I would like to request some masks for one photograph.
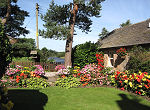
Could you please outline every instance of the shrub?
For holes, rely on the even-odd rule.
[[[43,78],[33,77],[32,77],[28,79],[23,81],[22,83],[25,87],[34,89],[38,89],[47,88],[49,85],[47,81]]]
[[[127,66],[127,69],[131,71],[132,72],[136,72],[141,71],[145,72],[143,71],[150,72],[150,62],[149,64],[150,60],[150,52],[147,50],[146,50],[140,46],[138,47],[133,47],[129,54],[130,58]]]
[[[79,86],[80,86],[80,81],[77,80],[79,79],[72,77],[67,77],[63,78],[58,78],[56,82],[55,83],[56,86],[63,88],[68,88],[66,89],[71,88],[75,88]]]
[[[140,69],[141,71],[145,71],[149,73],[150,73],[150,60],[142,63],[141,62]]]
[[[0,109],[3,110],[11,110],[13,108],[14,104],[12,103],[13,102],[8,99],[8,89],[5,87],[0,87]]]
[[[95,55],[97,51],[97,44],[91,43],[92,42],[87,42],[83,44],[80,44],[74,47],[72,53],[72,60],[73,66],[77,66],[84,67],[86,64],[98,62],[96,60],[96,56]]]

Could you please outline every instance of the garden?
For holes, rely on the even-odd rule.
[[[15,41],[12,40],[22,35],[26,36],[29,32],[26,27],[23,27],[25,17],[29,16],[28,12],[20,8],[17,4],[17,0],[1,0],[0,5],[0,51],[0,110],[150,110],[150,50],[146,50],[139,47],[135,47],[129,52],[123,47],[114,52],[118,54],[119,58],[125,59],[129,54],[130,58],[127,69],[124,71],[116,71],[111,68],[104,66],[104,54],[100,46],[96,43],[87,42],[83,44],[79,44],[72,48],[73,40],[73,36],[78,32],[77,28],[86,33],[91,32],[92,18],[101,16],[100,12],[102,8],[101,3],[106,0],[73,0],[72,3],[57,5],[54,0],[49,4],[49,8],[45,14],[41,14],[41,20],[43,20],[43,25],[45,29],[40,30],[36,32],[36,36],[42,36],[43,38],[47,38],[59,40],[66,40],[66,45],[65,52],[58,52],[44,48],[40,50],[37,44],[37,50],[33,39],[21,38]],[[43,68],[41,65],[34,65],[27,67],[20,65],[12,65],[10,62],[18,60],[40,62],[54,62],[52,61],[48,61],[48,57],[55,55],[63,57],[65,53],[65,65],[57,65],[55,69],[57,77],[56,81],[50,84]],[[31,59],[30,54],[30,50],[36,50],[38,54],[36,54],[37,59]],[[101,38],[107,37],[108,32],[101,33]],[[40,10],[38,3],[36,3],[36,11]],[[110,34],[114,32],[113,30]]]
[[[117,110],[125,110],[129,109],[142,110],[140,109],[146,110],[150,109],[149,96],[150,98],[150,74],[147,72],[141,72],[133,73],[130,71],[118,72],[120,71],[112,71],[111,68],[106,68],[103,66],[104,62],[104,56],[103,52],[98,52],[95,56],[97,63],[93,63],[87,64],[82,67],[77,66],[65,68],[63,65],[56,66],[57,75],[58,77],[53,86],[49,86],[51,85],[47,82],[47,78],[44,75],[45,73],[43,69],[40,65],[35,65],[31,67],[23,67],[19,65],[10,65],[5,74],[0,82],[1,86],[1,107],[10,110],[12,107],[16,110],[22,109],[23,110],[27,109],[46,110],[52,109],[59,110],[59,109],[63,110],[85,110],[83,109],[90,110],[98,110],[100,107],[104,110],[110,109]],[[35,105],[38,104],[38,106]]]

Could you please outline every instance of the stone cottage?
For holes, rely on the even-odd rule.
[[[107,35],[106,35],[104,39],[98,41],[98,45],[99,44],[101,49],[100,50],[104,51],[104,66],[107,67],[112,67],[114,70],[123,71],[126,69],[127,64],[129,60],[129,56],[127,54],[126,57],[124,59],[120,58],[116,53],[116,50],[123,47],[123,48],[127,48],[125,49],[129,50],[134,46],[141,46],[145,48],[150,48],[150,19],[146,19],[148,20],[144,21],[134,24],[117,29],[114,30]]]

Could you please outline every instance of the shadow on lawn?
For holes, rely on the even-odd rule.
[[[121,109],[122,110],[150,110],[150,106],[148,106],[138,103],[141,101],[134,96],[132,96],[132,99],[130,99],[124,94],[119,94],[119,95],[122,99],[123,100],[117,101],[117,103]]]
[[[44,108],[43,108],[46,103],[47,103],[48,99],[47,95],[46,95],[42,93],[37,90],[23,89],[17,89],[13,90],[9,90],[8,92],[10,101],[11,99],[12,101],[15,105],[14,104],[14,109],[12,110],[44,110]]]

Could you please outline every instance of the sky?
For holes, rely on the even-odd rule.
[[[100,5],[102,5],[101,16],[100,18],[92,18],[93,23],[91,27],[91,29],[92,31],[87,34],[84,33],[77,29],[76,30],[77,35],[74,36],[73,43],[73,47],[76,45],[84,43],[88,41],[94,42],[94,43],[98,41],[99,36],[98,36],[104,26],[108,31],[111,31],[115,29],[120,27],[119,25],[124,22],[126,22],[129,18],[132,24],[137,23],[145,20],[150,18],[150,14],[149,10],[150,6],[150,0],[106,0]],[[30,34],[26,35],[25,38],[31,38],[36,39],[36,16],[35,11],[36,3],[40,4],[39,5],[39,15],[41,14],[45,14],[46,13],[50,3],[53,0],[18,0],[17,5],[22,9],[29,12],[30,17],[28,17],[25,19],[23,27],[26,27],[30,32]],[[45,47],[49,49],[55,50],[60,52],[65,51],[65,47],[66,41],[60,40],[46,39],[41,36],[39,36],[39,47],[41,50],[44,46]],[[57,3],[59,5],[65,4],[70,2],[73,0],[54,0],[56,4]],[[39,29],[44,29],[43,25],[44,23],[39,16],[38,18],[39,20],[38,25]]]

